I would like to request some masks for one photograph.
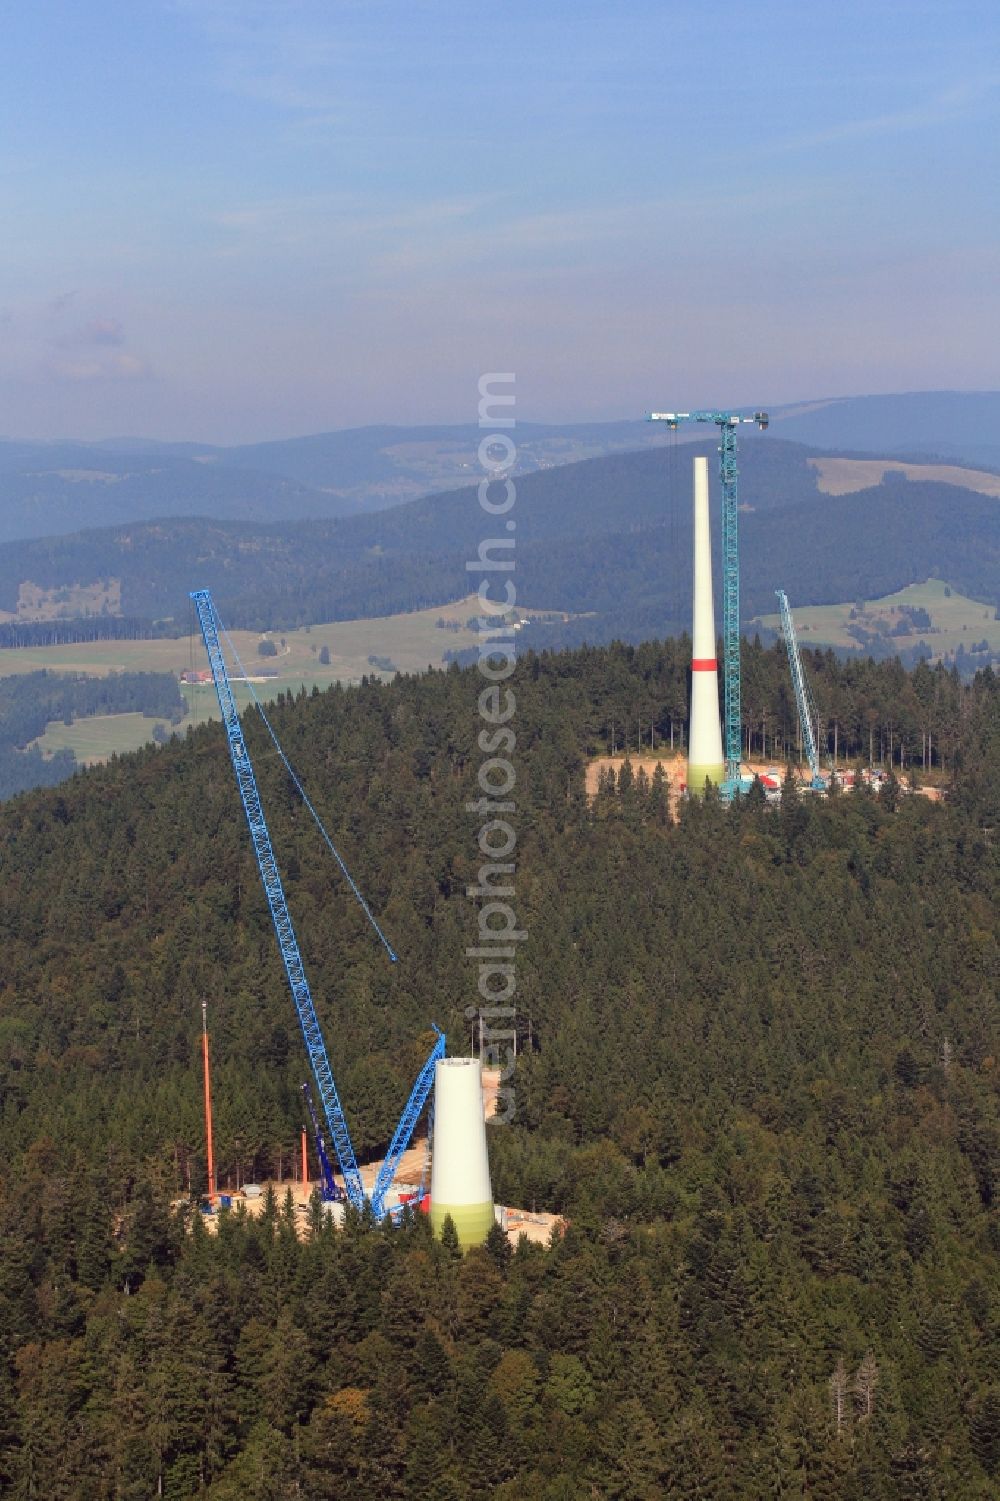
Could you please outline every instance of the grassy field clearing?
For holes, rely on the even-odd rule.
[[[935,658],[955,652],[961,644],[968,652],[974,644],[986,639],[992,651],[1000,651],[1000,622],[994,620],[994,607],[958,594],[941,580],[931,579],[879,599],[865,602],[863,611],[853,621],[850,614],[856,607],[855,601],[825,606],[797,606],[794,599],[790,600],[797,633],[803,645],[857,648],[859,643],[848,631],[848,626],[857,625],[867,631],[885,634],[904,617],[901,613],[903,607],[926,609],[932,623],[932,629],[916,628],[909,634],[896,637],[901,652],[924,640]],[[780,628],[779,614],[775,613],[751,620],[750,628],[757,624],[775,630]]]
[[[808,463],[818,471],[817,485],[821,492],[835,496],[852,493],[879,485],[887,471],[903,473],[910,480],[954,485],[1000,499],[1000,475],[954,465],[920,464],[874,459],[824,458],[809,458]]]
[[[392,662],[394,670],[412,672],[442,665],[445,653],[474,646],[479,636],[465,624],[478,613],[478,599],[470,598],[419,612],[380,618],[318,624],[302,630],[268,634],[277,648],[277,656],[261,657],[257,650],[261,635],[240,631],[231,633],[239,657],[252,678],[257,696],[266,701],[284,691],[356,681],[365,675],[392,676],[389,670],[372,666],[369,655]],[[207,667],[201,635],[173,640],[113,641],[0,651],[0,676],[46,669],[103,676],[116,671],[156,671],[176,674]],[[36,743],[48,755],[63,747],[72,749],[81,765],[105,760],[112,754],[134,750],[151,739],[157,724],[182,735],[187,727],[218,716],[214,686],[184,684],[183,689],[190,711],[177,727],[136,713],[80,719],[71,726],[52,721]],[[249,688],[234,682],[234,692],[241,708],[250,702]],[[438,620],[450,621],[458,629],[440,629]],[[329,664],[318,661],[324,645],[329,653]],[[277,676],[257,679],[255,674],[273,671]]]
[[[152,738],[154,727],[160,723],[169,734],[172,728],[167,721],[149,718],[139,713],[123,713],[82,718],[68,726],[60,721],[50,722],[44,735],[35,743],[48,755],[65,748],[73,750],[79,764],[90,764],[107,760],[113,754],[122,754],[139,748]]]
[[[416,613],[349,621],[324,623],[285,633],[268,633],[278,649],[278,657],[262,658],[256,652],[261,635],[238,630],[231,633],[237,652],[248,669],[259,668],[277,670],[282,690],[302,682],[326,684],[358,678],[372,671],[368,655],[388,657],[399,671],[416,671],[440,664],[446,651],[471,646],[477,634],[465,627],[465,621],[478,612],[478,602],[474,597]],[[176,673],[207,666],[200,633],[192,637],[136,641],[103,641],[0,651],[0,676],[45,669],[103,675],[117,671],[155,671]],[[459,623],[458,631],[437,628],[438,619]],[[325,645],[330,655],[329,665],[320,664],[317,658]]]

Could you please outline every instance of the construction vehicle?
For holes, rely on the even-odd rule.
[[[344,1202],[346,1195],[336,1182],[332,1166],[328,1156],[322,1131],[313,1101],[308,1081],[304,1081],[302,1085],[303,1095],[312,1126],[321,1175],[321,1196],[324,1203]],[[303,1153],[305,1153],[305,1144],[303,1135]]]

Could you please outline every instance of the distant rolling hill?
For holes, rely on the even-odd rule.
[[[0,609],[14,614],[25,581],[52,593],[100,581],[114,583],[114,609],[126,617],[171,618],[179,630],[188,627],[188,589],[210,586],[226,622],[251,629],[286,629],[318,621],[381,615],[443,604],[468,593],[466,562],[492,528],[477,503],[474,487],[435,495],[369,516],[270,525],[251,522],[168,519],[0,547]],[[741,455],[742,604],[744,620],[771,612],[775,587],[785,587],[798,604],[819,604],[886,594],[934,575],[972,597],[996,604],[1000,579],[1000,499],[952,484],[914,482],[890,469],[878,485],[833,498],[819,489],[814,450],[768,437],[745,443]],[[526,475],[518,482],[516,572],[519,602],[587,617],[564,628],[596,641],[616,634],[633,640],[685,628],[689,617],[691,455],[699,450],[715,457],[712,441],[671,450],[627,453]]]
[[[67,534],[83,529],[189,516],[279,523],[365,513],[463,484],[475,473],[480,430],[472,425],[445,427],[373,427],[228,448],[187,443],[158,444],[151,440],[119,438],[101,444],[0,442],[0,542]],[[661,431],[642,421],[568,426],[519,426],[516,474],[523,475],[591,457],[658,446],[665,440]]]
[[[71,534],[85,528],[143,522],[186,515],[204,515],[233,520],[329,516],[330,502],[296,480],[277,475],[203,463],[183,455],[117,453],[77,444],[31,445],[0,443],[0,542]]]
[[[1000,471],[1000,392],[958,392],[942,391],[856,397],[841,397],[772,409],[773,431],[780,437],[829,449],[852,450],[886,456],[939,456]]]
[[[477,425],[469,424],[431,427],[374,426],[215,450],[216,463],[283,475],[343,499],[343,511],[369,511],[435,491],[462,486],[477,472],[477,450],[484,433]],[[664,435],[638,416],[636,421],[559,425],[518,422],[515,474],[521,475],[589,458],[659,446]]]
[[[477,475],[476,452],[482,433],[475,424],[416,427],[374,426],[229,447],[125,437],[97,443],[0,441],[0,542],[66,534],[85,529],[183,517],[275,523],[368,514],[423,496],[467,485]],[[772,435],[856,457],[874,453],[885,459],[940,457],[1000,470],[1000,394],[918,393],[911,395],[843,398],[772,408]],[[705,430],[687,425],[671,440],[659,424],[648,424],[638,412],[634,421],[574,424],[517,424],[518,478],[588,459],[697,443]],[[758,440],[748,432],[742,445],[748,452]]]

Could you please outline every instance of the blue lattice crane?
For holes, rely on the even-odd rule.
[[[399,1162],[408,1145],[434,1084],[436,1062],[445,1056],[445,1037],[435,1025],[436,1040],[431,1052],[419,1074],[376,1179],[371,1198],[372,1210],[378,1220],[385,1214],[385,1201],[395,1176]]]
[[[191,592],[213,677],[231,759],[275,932],[319,1095],[343,1179],[346,1198],[359,1211],[366,1203],[365,1191],[297,941],[221,645],[220,634],[224,633],[208,590]],[[445,1037],[437,1030],[436,1043],[414,1086],[377,1181],[371,1205],[378,1219],[384,1217],[384,1201],[400,1158],[406,1148],[434,1081],[434,1063],[444,1055]],[[255,694],[257,707],[280,756],[364,912],[393,963],[397,957],[372,914],[286,758]],[[326,1195],[340,1197],[325,1150],[314,1113],[314,1123],[320,1143]],[[307,1102],[312,1112],[312,1101],[307,1091]]]
[[[826,783],[820,774],[818,749],[816,732],[817,716],[815,705],[801,659],[793,620],[787,596],[780,588],[776,593],[779,604],[782,631],[786,645],[805,755],[811,771],[811,787],[815,790],[825,790]]]
[[[649,415],[648,420],[665,422],[673,431],[683,422],[714,423],[720,430],[720,475],[722,498],[723,663],[724,669],[724,697],[723,732],[727,782],[732,790],[738,788],[742,755],[738,514],[738,480],[736,430],[741,424],[752,424],[762,431],[768,429],[769,415],[762,410],[747,416],[725,411],[704,410],[691,412],[656,412]]]

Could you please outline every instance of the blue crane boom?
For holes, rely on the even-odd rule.
[[[191,592],[212,673],[231,758],[271,916],[314,1076],[344,1182],[343,1194],[336,1183],[308,1085],[302,1085],[313,1124],[324,1182],[324,1198],[333,1202],[345,1197],[360,1211],[367,1199],[304,968],[245,739],[219,639],[222,628],[208,590]],[[376,1219],[384,1218],[386,1196],[434,1083],[435,1063],[445,1056],[446,1038],[435,1025],[436,1040],[412,1090],[375,1183],[371,1203]],[[258,706],[283,762],[303,798],[356,897],[392,961],[397,958],[303,790],[258,702]]]
[[[826,785],[820,774],[818,749],[815,728],[817,721],[816,709],[802,663],[790,607],[785,591],[778,589],[776,593],[779,604],[782,631],[786,645],[804,749],[811,773],[811,786],[818,791]]]
[[[664,421],[673,431],[684,421],[714,423],[720,430],[720,474],[722,497],[723,656],[724,676],[724,708],[723,725],[727,781],[733,789],[739,786],[742,749],[738,513],[738,470],[736,460],[736,428],[742,424],[755,424],[762,432],[768,428],[769,418],[767,412],[759,411],[749,416],[714,409],[690,412],[657,412],[649,414],[648,421]]]
[[[228,743],[229,751],[282,958],[321,1101],[350,1203],[360,1211],[365,1202],[364,1189],[291,919],[236,704],[219,641],[220,625],[208,590],[192,591],[191,595],[206,648]]]
[[[435,1025],[436,1040],[431,1052],[419,1073],[376,1179],[371,1198],[373,1213],[378,1220],[385,1214],[385,1199],[394,1179],[399,1161],[406,1149],[433,1086],[437,1061],[445,1056],[445,1037]]]

